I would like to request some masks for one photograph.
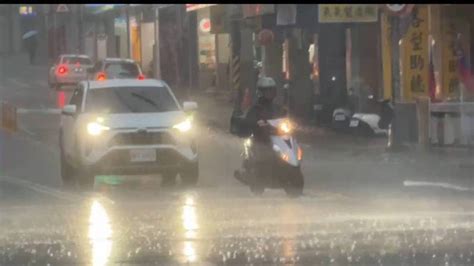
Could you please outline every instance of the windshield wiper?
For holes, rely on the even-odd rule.
[[[159,105],[155,102],[144,96],[140,94],[135,93],[131,93],[132,96],[133,94],[133,96],[138,98],[146,102],[155,107],[160,111],[161,111],[161,109]]]

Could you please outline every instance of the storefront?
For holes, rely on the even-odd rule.
[[[381,54],[380,31],[378,16],[379,11],[377,5],[371,4],[320,4],[318,10],[319,29],[318,40],[319,61],[318,68],[321,97],[335,108],[339,106],[351,104],[358,111],[367,109],[367,95],[373,95],[377,98],[383,98],[383,72],[381,68],[382,58]],[[354,95],[350,104],[348,94]]]
[[[196,12],[195,32],[197,33],[197,57],[199,90],[208,90],[212,91],[230,89],[230,71],[231,45],[229,21],[229,5],[201,4],[187,4],[186,8],[187,12]]]
[[[197,13],[197,22],[198,42],[198,48],[199,80],[199,87],[201,90],[205,90],[209,88],[215,88],[217,83],[216,82],[217,77],[216,74],[216,35],[210,32],[211,28],[210,13],[210,7],[206,7],[196,11]]]

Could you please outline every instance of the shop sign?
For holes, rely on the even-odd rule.
[[[188,12],[193,11],[204,8],[216,5],[217,4],[186,4],[186,11]]]
[[[253,17],[262,15],[267,14],[271,14],[275,13],[275,5],[273,4],[243,4],[242,6],[243,10],[243,14],[244,18]]]
[[[319,19],[319,23],[353,23],[372,22],[376,22],[378,18],[378,6],[375,4],[319,4],[318,11]]]
[[[459,60],[459,49],[462,45],[462,50],[465,54],[466,58],[469,58],[469,27],[465,26],[469,24],[460,19],[449,17],[444,17],[444,20],[442,24],[442,39],[441,44],[442,62],[442,85],[443,97],[452,97],[459,96],[459,92],[460,84],[458,64]]]
[[[429,47],[428,10],[427,6],[419,6],[414,8],[411,19],[411,23],[406,34],[403,39],[402,47],[403,51],[403,55],[402,59],[403,65],[402,71],[403,89],[403,98],[407,101],[413,101],[416,96],[428,96],[429,76]]]
[[[391,25],[388,19],[387,14],[383,13],[381,15],[381,44],[382,52],[383,84],[383,95],[384,99],[392,99],[392,78],[391,45]]]
[[[32,6],[28,5],[23,5],[19,7],[19,14],[23,16],[34,15],[33,9]]]
[[[443,41],[441,45],[442,45],[442,58],[445,63],[443,67],[443,83],[442,87],[444,96],[453,96],[457,90],[459,85],[459,81],[457,71],[457,58],[456,41],[457,33],[455,25],[453,19],[447,19],[442,28]]]
[[[206,33],[210,32],[211,28],[211,24],[210,19],[206,18],[202,18],[204,19],[201,19],[199,23],[199,27],[200,31]]]

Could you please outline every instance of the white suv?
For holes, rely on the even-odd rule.
[[[130,175],[141,174],[162,174],[164,183],[173,184],[179,172],[182,182],[187,185],[195,185],[199,175],[197,147],[193,131],[192,112],[197,109],[197,104],[193,102],[184,102],[182,109],[168,85],[163,81],[148,79],[149,80],[121,79],[123,80],[85,81],[80,83],[74,92],[68,105],[64,106],[61,116],[61,124],[59,137],[61,156],[61,174],[64,185],[73,185],[77,182],[84,189],[92,189],[95,175],[104,174]]]

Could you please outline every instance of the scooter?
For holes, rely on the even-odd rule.
[[[388,136],[389,129],[393,119],[394,113],[393,105],[390,100],[383,100],[377,102],[381,108],[379,113],[354,113],[350,121],[349,126],[352,132],[360,136]],[[373,95],[370,95],[368,99],[373,100]]]
[[[253,135],[244,140],[244,150],[242,154],[243,160],[242,169],[234,171],[234,177],[245,185],[248,185],[254,194],[259,195],[263,193],[266,187],[276,189],[283,188],[287,194],[292,197],[297,197],[302,195],[304,184],[304,178],[301,169],[301,164],[303,152],[296,140],[292,135],[293,127],[288,119],[285,118],[266,120],[270,129],[270,140],[269,144],[259,148],[268,149],[268,157],[265,162],[268,165],[264,169],[262,176],[257,176],[256,162],[254,153],[256,146]]]
[[[336,108],[333,112],[331,125],[333,129],[338,130],[344,131],[348,129],[349,128],[349,124],[352,117],[353,113],[349,108],[339,107],[341,108]]]

